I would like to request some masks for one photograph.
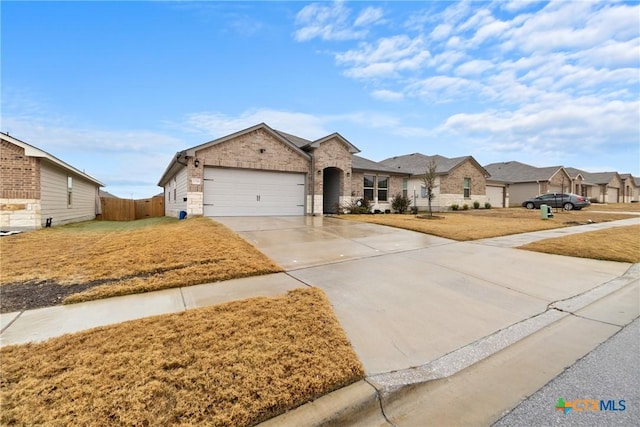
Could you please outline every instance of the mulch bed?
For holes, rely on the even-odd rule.
[[[92,282],[73,285],[61,285],[53,281],[45,281],[43,282],[15,283],[0,286],[0,313],[4,313],[28,310],[58,305],[62,305],[65,298],[72,294],[79,293],[101,284],[98,282]]]

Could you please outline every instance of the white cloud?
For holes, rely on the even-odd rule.
[[[389,90],[383,90],[374,90],[371,94],[374,98],[386,101],[399,101],[404,99],[404,95],[402,92],[398,92]]]
[[[320,3],[313,3],[304,7],[296,16],[296,25],[300,27],[294,34],[295,39],[300,42],[318,38],[325,40],[345,40],[358,39],[363,37],[367,34],[366,30],[354,30],[349,21],[350,9],[346,8],[342,1],[337,1],[327,5]]]
[[[366,25],[379,23],[382,18],[384,14],[382,9],[377,7],[367,7],[361,12],[354,22],[354,26],[366,26]]]
[[[407,92],[413,96],[440,103],[445,102],[450,102],[463,96],[467,96],[468,93],[477,93],[483,90],[482,85],[474,81],[462,78],[442,75],[427,78],[411,84],[407,86]]]
[[[361,43],[357,48],[336,55],[336,62],[351,67],[344,71],[346,75],[356,78],[368,78],[396,76],[398,72],[418,69],[431,57],[422,38],[411,38],[404,35],[385,38],[380,38],[375,44]]]
[[[204,139],[213,139],[239,131],[264,122],[274,129],[297,135],[301,137],[313,140],[327,135],[333,132],[324,127],[327,119],[322,117],[304,113],[274,110],[270,109],[247,110],[236,117],[217,112],[206,112],[194,113],[187,115],[184,121],[180,126],[186,130],[202,134]]]
[[[490,137],[491,143],[499,146],[526,143],[530,150],[541,152],[552,147],[563,152],[570,152],[574,150],[586,150],[607,142],[613,137],[625,145],[637,143],[637,125],[634,121],[640,105],[638,102],[624,102],[616,101],[604,103],[594,98],[585,98],[556,104],[539,104],[529,105],[513,111],[503,110],[491,110],[474,114],[463,113],[450,116],[439,129],[443,132],[461,135]]]
[[[462,76],[478,75],[495,67],[492,62],[487,60],[472,60],[458,66],[455,71],[455,74]]]
[[[444,23],[446,24],[440,24],[435,27],[431,32],[429,36],[432,40],[438,41],[442,40],[446,38],[451,34],[453,28],[451,25]]]

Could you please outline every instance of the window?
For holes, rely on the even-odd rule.
[[[388,182],[389,178],[387,177],[378,177],[378,201],[380,202],[384,202],[388,201]]]
[[[407,198],[408,196],[408,179],[405,178],[404,180],[403,178],[402,194],[404,198]]]
[[[67,180],[67,199],[69,209],[71,206],[72,208],[72,197],[73,181],[72,177],[69,176]]]
[[[373,201],[374,199],[374,193],[375,177],[371,175],[364,175],[364,197],[366,200]]]
[[[464,198],[470,198],[471,196],[471,179],[469,178],[464,178],[463,190],[464,194]]]
[[[421,193],[420,197],[423,198],[428,198],[427,186],[422,186],[420,187]]]

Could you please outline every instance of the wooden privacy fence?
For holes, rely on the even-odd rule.
[[[101,219],[115,221],[128,221],[154,217],[161,217],[165,215],[164,208],[164,196],[156,196],[152,198],[136,200],[105,197],[100,198],[101,202],[102,212]]]

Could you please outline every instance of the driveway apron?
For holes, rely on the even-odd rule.
[[[504,328],[544,312],[552,302],[578,295],[620,276],[629,268],[630,264],[549,255],[471,242],[458,242],[410,231],[325,217],[272,217],[268,218],[215,218],[239,234],[286,269],[288,274],[306,284],[322,288],[332,303],[336,314],[369,375],[400,370],[425,364]]]

